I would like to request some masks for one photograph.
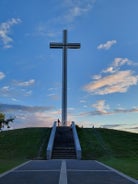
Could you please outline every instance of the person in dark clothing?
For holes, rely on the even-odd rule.
[[[58,123],[58,126],[60,126],[60,120],[58,118],[58,122],[57,120]]]

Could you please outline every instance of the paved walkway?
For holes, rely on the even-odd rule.
[[[75,183],[84,184],[135,184],[138,182],[137,181],[124,175],[113,169],[103,164],[96,161],[84,160],[34,160],[23,164],[20,166],[6,173],[0,175],[0,184],[54,184],[77,184]]]

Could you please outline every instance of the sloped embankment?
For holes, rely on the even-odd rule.
[[[45,159],[45,148],[46,148],[50,133],[51,128],[26,128],[22,129],[12,130],[8,131],[0,132],[0,172],[2,172],[6,170],[27,160],[34,159]]]

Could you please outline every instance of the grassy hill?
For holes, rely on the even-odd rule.
[[[83,159],[95,159],[107,164],[137,179],[138,179],[138,134],[106,129],[86,128],[81,128],[77,127],[78,134],[79,136],[82,149],[82,155]],[[0,173],[17,165],[25,161],[32,159],[45,159],[46,149],[51,129],[49,128],[24,128],[26,129],[21,129],[8,131],[0,133]]]
[[[78,130],[78,134],[79,136],[82,149],[82,153],[83,159],[95,159],[100,161],[123,172],[134,178],[138,179],[138,134],[108,129],[98,128],[100,129],[92,128],[77,128]]]
[[[25,161],[32,159],[36,159],[40,158],[45,159],[45,148],[46,148],[50,133],[50,128],[26,128],[24,129],[11,130],[9,131],[0,132],[0,173],[17,165]]]

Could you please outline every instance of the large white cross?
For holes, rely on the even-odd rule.
[[[80,47],[80,43],[67,43],[67,30],[64,30],[63,33],[63,43],[59,43],[51,42],[50,44],[50,48],[61,49],[63,49],[63,56],[62,73],[62,125],[65,126],[67,125],[67,49],[79,49]]]

